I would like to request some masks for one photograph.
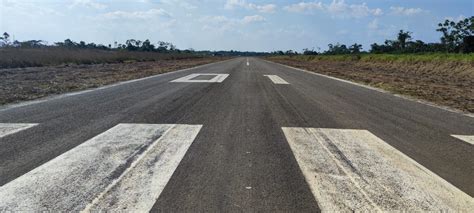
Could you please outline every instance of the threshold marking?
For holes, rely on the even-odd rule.
[[[187,76],[185,76],[181,78],[176,79],[172,81],[171,82],[198,83],[220,83],[224,81],[229,75],[230,74],[204,73],[200,73],[196,74],[191,74]],[[216,76],[211,79],[207,80],[192,80],[195,78],[200,77],[203,76]]]
[[[451,136],[463,141],[469,143],[469,144],[474,145],[474,135],[451,135]]]
[[[0,123],[0,138],[28,129],[38,125],[39,124],[33,123]]]
[[[249,59],[247,57],[247,66],[250,66]]]
[[[289,83],[285,81],[285,80],[280,77],[276,75],[263,75],[269,78],[274,84],[289,84]]]
[[[301,128],[293,128],[283,127],[282,129],[301,170],[315,198],[323,212],[370,211],[451,211],[468,212],[474,208],[474,199],[448,182],[438,176],[366,130]]]
[[[55,211],[98,211],[107,209],[113,211],[148,212],[152,207],[200,130],[202,125],[145,124],[120,124],[91,139],[12,181],[0,187],[0,211],[12,211],[29,209]]]

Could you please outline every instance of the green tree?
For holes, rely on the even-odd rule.
[[[292,55],[296,55],[299,53],[297,51],[289,50],[288,49],[285,53],[285,55],[294,56]]]
[[[3,37],[0,37],[0,40],[2,40],[3,45],[8,45],[9,43],[9,39],[10,35],[6,32],[4,32],[3,35]]]
[[[147,38],[142,44],[140,50],[142,51],[146,51],[150,52],[155,50],[155,46],[152,44],[151,43]]]
[[[82,41],[80,41],[78,45],[80,48],[86,48],[86,42]]]
[[[169,42],[160,41],[159,40],[158,45],[157,51],[159,52],[163,52],[174,51],[176,50],[176,46]]]
[[[408,31],[406,31],[400,30],[398,34],[397,39],[399,45],[399,49],[404,50],[406,47],[406,43],[412,39],[411,35],[412,33]]]
[[[303,54],[306,55],[318,55],[319,53],[315,50],[313,49],[315,48],[311,49],[306,48],[304,49],[303,50]]]
[[[439,23],[437,31],[442,33],[441,42],[445,47],[447,52],[455,52],[459,51],[464,39],[469,36],[474,36],[474,16],[469,17],[471,18],[466,18],[457,22],[450,20],[446,20],[442,23]]]
[[[354,44],[349,47],[350,52],[354,54],[354,53],[357,54],[355,53],[360,53],[362,49],[362,45],[360,44],[354,43],[356,44]]]
[[[134,51],[139,50],[140,46],[142,42],[140,40],[130,39],[126,41],[126,49],[130,51]]]
[[[347,46],[343,44],[335,43],[337,44],[328,44],[328,50],[324,52],[326,53],[324,54],[333,55],[344,54],[348,54],[352,52],[347,48]]]
[[[77,43],[76,43],[70,39],[66,39],[64,42],[64,46],[69,47],[76,47],[77,45]]]

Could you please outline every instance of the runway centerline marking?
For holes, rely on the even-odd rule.
[[[187,83],[220,83],[224,81],[229,75],[229,74],[208,73],[207,73],[195,73],[197,74],[192,74],[176,79],[170,82]],[[195,78],[201,77],[204,76],[216,76],[208,80],[196,80]]]
[[[0,188],[0,211],[11,211],[29,209],[38,209],[78,211],[98,211],[106,209],[112,211],[148,212],[154,204],[202,127],[201,125],[163,124],[120,124],[89,140],[6,184]]]
[[[282,129],[300,168],[312,192],[322,211],[332,212],[349,211],[438,211],[469,211],[474,205],[474,200],[468,195],[413,160],[368,131],[364,130],[342,129],[294,128],[283,127]]]
[[[39,124],[33,123],[0,123],[0,138],[5,137],[5,136],[20,132],[21,131],[31,128],[38,125]]]
[[[451,136],[463,141],[472,145],[474,145],[474,135],[451,135]]]
[[[277,75],[263,75],[269,78],[274,84],[289,84],[289,83]]]

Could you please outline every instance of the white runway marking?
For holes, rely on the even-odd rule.
[[[195,83],[220,83],[224,81],[229,75],[230,74],[223,74],[205,73],[199,73],[197,74],[191,74],[187,76],[171,81],[172,82],[176,82]],[[192,79],[200,77],[203,76],[216,76],[208,80],[194,80]]]
[[[276,75],[263,75],[266,76],[275,84],[289,84],[289,83],[285,81],[285,80],[280,77]]]
[[[323,212],[370,211],[467,211],[474,209],[474,201],[471,197],[383,141],[366,130],[348,130],[305,128],[283,128],[283,130],[300,168],[318,203]]]
[[[0,187],[0,211],[17,210],[79,211],[83,210],[90,211],[104,210],[138,212],[146,212],[150,210],[200,130],[202,125],[121,124],[91,139],[71,150],[42,165],[22,176]]]
[[[249,59],[247,57],[247,66],[250,66]]]
[[[23,123],[0,123],[0,138],[4,137],[8,135],[16,133],[21,131],[35,126],[39,124]]]
[[[472,145],[474,145],[474,135],[451,135],[451,136],[461,140],[468,143]]]

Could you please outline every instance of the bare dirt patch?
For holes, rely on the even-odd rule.
[[[401,62],[363,61],[358,61],[304,60],[300,60],[297,58],[284,57],[267,58],[267,60],[315,72],[380,88],[396,93],[410,96],[442,105],[452,107],[464,111],[474,113],[474,62],[449,61],[437,62],[433,61]]]
[[[35,67],[7,69],[0,69],[0,105],[4,104],[36,99],[50,95],[83,90],[102,86],[122,81],[131,80],[182,69],[188,68],[218,61],[226,59],[218,57],[209,57],[205,58],[199,58],[168,60],[162,60],[150,62],[137,62],[109,64],[81,65],[65,65],[49,67]]]

